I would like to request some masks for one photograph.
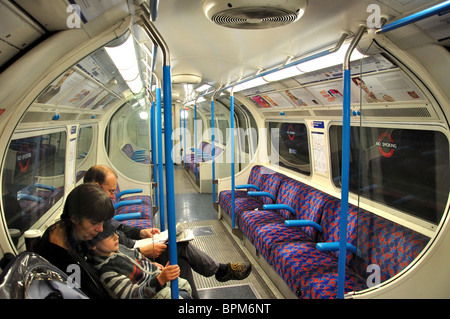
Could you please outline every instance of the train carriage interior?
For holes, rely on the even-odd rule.
[[[195,282],[201,299],[446,299],[450,297],[449,247],[450,139],[450,1],[432,0],[318,0],[231,1],[215,0],[0,0],[0,112],[1,190],[0,255],[5,275],[9,260],[28,251],[25,235],[35,229],[42,233],[60,217],[68,194],[83,181],[84,175],[93,165],[106,165],[116,171],[118,183],[114,195],[115,219],[140,229],[155,227],[172,234],[181,223],[195,235],[190,243],[220,262],[252,263],[252,271],[246,279],[221,282],[194,272]],[[0,281],[0,290],[9,289]]]

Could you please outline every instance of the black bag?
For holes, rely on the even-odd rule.
[[[44,258],[32,252],[23,252],[13,258],[5,267],[0,275],[0,299],[89,299],[83,292],[72,284],[68,275],[53,265]]]

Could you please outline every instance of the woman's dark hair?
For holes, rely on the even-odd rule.
[[[73,235],[73,230],[72,219],[80,222],[84,219],[87,219],[95,223],[97,223],[111,219],[114,215],[114,209],[112,201],[109,197],[98,185],[91,183],[86,183],[78,186],[71,191],[66,199],[61,217],[61,221],[65,227],[68,243],[74,248],[76,244]]]

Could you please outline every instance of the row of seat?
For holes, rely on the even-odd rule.
[[[153,215],[153,209],[151,196],[147,195],[138,195],[144,191],[140,188],[134,189],[129,189],[121,191],[118,184],[115,193],[115,198],[113,202],[115,210],[115,214],[114,218],[125,224],[143,229],[146,228],[154,228]]]
[[[127,143],[122,148],[122,152],[133,161],[143,164],[150,164],[151,162],[150,155],[146,154],[144,149],[134,150],[133,146],[131,144]]]
[[[300,298],[337,298],[340,209],[341,203],[339,199],[294,179],[256,164],[251,170],[247,185],[236,185],[234,204],[231,190],[222,190],[219,195],[219,204],[221,211],[231,216],[233,204],[235,209],[235,223],[260,254],[275,270],[294,293]],[[348,215],[345,292],[358,291],[391,278],[408,266],[418,255],[429,241],[428,237],[349,203]]]
[[[184,159],[186,167],[194,174],[196,180],[200,180],[200,174],[199,163],[210,161],[215,157],[219,156],[223,151],[222,147],[215,146],[214,149],[212,143],[206,141],[202,141],[199,149],[191,148],[192,153],[186,154]],[[212,155],[214,150],[214,156]]]
[[[146,228],[150,228],[154,227],[153,216],[153,205],[151,196],[147,195],[142,195],[143,189],[141,188],[121,190],[119,184],[118,184],[114,194],[114,198],[113,202],[115,210],[115,214],[114,218],[125,224],[143,229]],[[83,178],[86,172],[85,170],[77,172],[77,182]]]

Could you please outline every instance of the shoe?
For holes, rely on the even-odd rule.
[[[252,264],[236,263],[229,263],[231,264],[227,264],[227,269],[225,274],[221,276],[216,275],[216,279],[220,282],[224,282],[230,280],[242,280],[248,277],[250,273],[252,268]]]

